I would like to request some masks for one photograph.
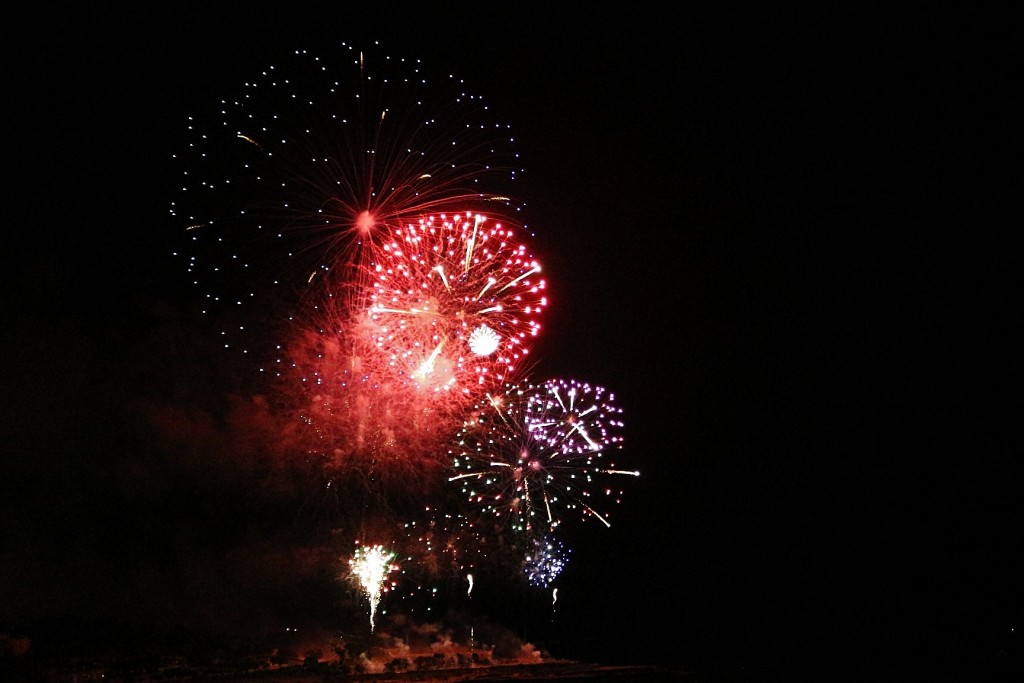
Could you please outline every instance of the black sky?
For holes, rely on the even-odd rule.
[[[391,50],[457,73],[505,114],[521,140],[529,212],[554,297],[539,350],[540,371],[606,385],[626,411],[626,458],[644,474],[630,486],[611,529],[587,530],[575,545],[551,639],[586,658],[693,666],[915,672],[956,660],[996,667],[1017,657],[1020,622],[1019,373],[1019,161],[1011,158],[1011,96],[1019,87],[1019,52],[1007,17],[836,12],[761,14],[666,10],[635,3],[620,13],[467,5],[462,9],[266,9],[245,14],[180,8],[113,14],[87,10],[7,23],[4,247],[2,440],[0,450],[0,628],[51,615],[89,613],[114,599],[111,617],[148,615],[173,601],[174,590],[196,590],[195,567],[229,569],[259,557],[251,547],[225,560],[247,476],[195,462],[168,462],[132,415],[146,401],[172,402],[202,360],[181,324],[185,276],[169,256],[178,228],[167,213],[176,186],[169,158],[184,142],[184,121],[287,51],[379,40]],[[280,588],[282,600],[316,603],[299,587]]]

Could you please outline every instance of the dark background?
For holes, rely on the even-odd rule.
[[[1019,426],[1019,160],[1009,149],[1020,125],[1009,104],[1019,85],[1018,22],[999,15],[836,11],[739,13],[669,9],[642,2],[608,10],[482,5],[348,7],[227,10],[166,9],[30,11],[4,25],[4,219],[0,450],[0,624],[13,631],[61,614],[145,621],[166,601],[130,587],[158,585],[170,595],[197,582],[182,536],[217,536],[230,549],[230,514],[245,499],[230,474],[203,472],[203,482],[152,453],[131,409],[206,361],[155,344],[181,314],[185,278],[169,255],[178,227],[167,213],[176,185],[168,159],[184,143],[184,121],[287,51],[303,48],[326,54],[339,41],[379,40],[393,51],[460,74],[505,114],[521,141],[529,208],[554,299],[537,354],[542,372],[606,385],[626,412],[625,460],[641,471],[608,529],[590,528],[578,538],[551,618],[512,624],[524,634],[591,662],[672,664],[699,671],[913,674],[963,665],[967,671],[1004,671],[1019,664],[1020,585]]]

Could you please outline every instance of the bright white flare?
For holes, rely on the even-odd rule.
[[[350,561],[351,574],[357,581],[360,587],[368,597],[370,604],[370,617],[371,632],[375,627],[375,615],[388,574],[397,568],[392,562],[396,554],[386,551],[382,545],[377,545],[356,549],[354,556]]]
[[[470,349],[476,356],[488,356],[495,352],[498,348],[501,340],[500,336],[492,328],[482,324],[473,331],[468,340]]]

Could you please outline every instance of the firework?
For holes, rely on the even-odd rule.
[[[544,535],[533,540],[532,547],[526,555],[523,564],[523,570],[530,584],[543,588],[549,586],[564,568],[570,551],[558,541],[549,535]]]
[[[602,451],[618,447],[622,440],[621,431],[624,425],[621,419],[622,409],[614,404],[614,395],[601,387],[570,380],[553,379],[544,382],[540,390],[529,394],[526,406],[527,427],[535,438],[545,441],[548,445],[565,453],[582,453]]]
[[[440,599],[449,603],[460,598],[459,589],[471,575],[471,570],[480,561],[486,559],[487,539],[476,531],[465,518],[457,514],[444,514],[428,508],[419,519],[408,522],[404,525],[405,538],[402,569],[404,589],[399,597],[409,612],[432,611]]]
[[[345,48],[344,59],[328,62],[301,51],[257,76],[207,120],[189,120],[190,147],[181,155],[182,185],[171,213],[189,239],[179,255],[224,347],[240,350],[271,381],[268,392],[282,458],[315,466],[317,483],[337,501],[340,522],[331,529],[357,548],[348,562],[348,576],[369,599],[371,631],[383,593],[397,589],[391,574],[401,569],[403,589],[417,600],[447,592],[467,600],[483,574],[502,573],[546,588],[562,570],[569,553],[551,534],[573,516],[609,523],[606,506],[622,496],[604,483],[614,475],[639,475],[609,462],[622,443],[621,411],[603,388],[566,380],[519,384],[548,304],[546,281],[509,186],[518,173],[513,136],[459,80],[429,78],[418,63]],[[364,538],[391,538],[397,550],[361,543]]]
[[[394,239],[383,245],[384,258],[373,268],[373,286],[368,315],[374,347],[385,357],[388,370],[402,383],[432,392],[456,392],[472,398],[505,382],[525,355],[540,329],[539,317],[547,302],[544,279],[540,277],[541,267],[511,229],[478,213],[430,216],[396,231]]]
[[[256,356],[260,363],[277,360],[276,326],[286,325],[300,302],[319,299],[325,289],[346,290],[358,281],[358,274],[378,258],[381,241],[392,239],[391,232],[422,215],[445,209],[500,212],[511,221],[520,209],[509,190],[519,171],[514,141],[508,126],[496,120],[483,100],[455,77],[432,78],[418,61],[390,58],[375,48],[365,52],[345,45],[339,59],[325,60],[300,50],[254,76],[237,95],[223,100],[215,114],[188,119],[189,145],[175,159],[183,179],[170,211],[188,238],[180,253],[206,313],[218,319],[223,344]]]
[[[360,588],[369,600],[370,608],[369,616],[371,631],[375,629],[375,617],[380,600],[390,573],[398,568],[393,562],[395,554],[388,551],[381,545],[358,547],[349,562],[350,566],[350,577],[355,580]]]
[[[456,511],[456,506],[449,505],[447,509],[434,506],[426,508],[419,519],[404,524],[409,572],[417,582],[434,586],[433,592],[454,595],[464,586],[467,595],[471,592],[474,581],[473,575],[504,573],[508,567],[513,567],[521,556],[524,548],[494,520]]]
[[[344,329],[311,325],[294,333],[287,350],[289,364],[283,370],[279,402],[288,402],[288,409],[298,416],[304,426],[301,442],[304,451],[320,460],[326,472],[336,479],[372,482],[385,490],[404,498],[402,492],[420,491],[424,496],[430,493],[429,482],[441,478],[446,462],[442,446],[456,430],[458,422],[447,403],[397,383],[371,364],[376,358],[358,336],[346,335]]]
[[[254,76],[236,96],[223,100],[216,115],[189,120],[189,146],[179,157],[183,181],[171,212],[188,238],[179,255],[223,346],[240,350],[270,381],[263,387],[276,411],[295,416],[294,448],[324,468],[326,481],[396,491],[404,484],[430,482],[446,463],[444,445],[458,429],[469,392],[487,382],[501,383],[521,360],[538,328],[537,315],[546,301],[538,265],[522,244],[527,230],[515,218],[521,208],[510,191],[519,169],[510,128],[498,121],[481,98],[454,77],[432,78],[420,63],[344,46],[340,60],[324,60],[300,50]]]
[[[507,522],[514,532],[521,534],[543,534],[555,529],[571,514],[599,520],[606,525],[610,525],[607,512],[598,512],[599,501],[618,503],[623,492],[602,484],[608,475],[640,476],[637,471],[617,469],[612,462],[604,463],[604,451],[563,449],[559,440],[546,437],[538,438],[541,430],[532,428],[527,409],[532,398],[548,392],[544,385],[521,384],[508,387],[504,393],[477,405],[457,436],[455,445],[450,450],[454,470],[448,481],[459,483],[463,494],[471,504]],[[612,442],[616,448],[621,447],[621,440]]]
[[[538,277],[540,267],[514,239],[513,231],[478,214],[430,217],[394,233],[394,240],[381,245],[382,261],[375,265],[361,314],[353,314],[352,297],[326,296],[304,320],[294,319],[292,336],[282,353],[287,359],[276,372],[286,383],[279,395],[289,401],[310,428],[306,452],[315,453],[337,477],[346,472],[368,475],[377,481],[408,482],[421,488],[445,463],[443,446],[460,427],[467,404],[507,377],[524,357],[540,328],[538,318],[546,303],[545,282]]]

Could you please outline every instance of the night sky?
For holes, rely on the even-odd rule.
[[[460,75],[504,115],[521,142],[524,198],[553,297],[535,353],[536,374],[580,379],[613,390],[627,426],[620,461],[639,470],[608,528],[591,523],[576,531],[554,612],[543,604],[502,606],[513,629],[570,657],[612,663],[659,663],[701,670],[919,673],[962,664],[999,671],[1018,664],[1021,609],[1019,423],[1019,159],[1010,159],[1011,94],[1019,88],[1019,51],[1005,17],[837,12],[739,14],[655,9],[653,2],[606,11],[471,5],[432,12],[418,5],[349,10],[340,3],[319,11],[144,9],[114,15],[86,9],[5,23],[4,221],[0,435],[0,632],[26,630],[42,619],[81,618],[149,624],[171,613],[176,624],[236,626],[264,606],[298,620],[327,613],[317,575],[283,579],[307,526],[288,498],[305,483],[291,480],[268,492],[267,475],[224,444],[191,453],[187,444],[216,443],[216,434],[168,443],[147,416],[196,430],[204,410],[232,392],[231,372],[197,324],[186,274],[172,255],[182,227],[167,212],[178,182],[170,158],[184,146],[186,116],[203,112],[261,69],[296,48],[328,55],[341,42],[381,41],[387,50]]]

